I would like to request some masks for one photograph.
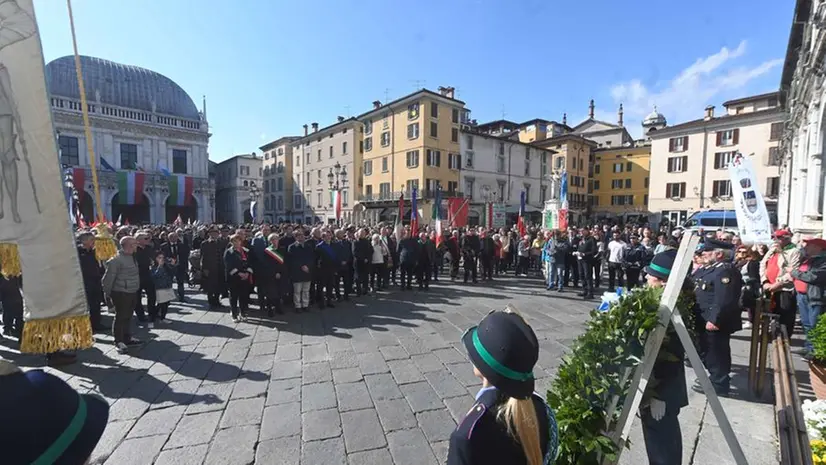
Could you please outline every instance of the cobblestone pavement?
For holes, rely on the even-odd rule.
[[[435,283],[429,292],[394,291],[338,304],[336,308],[297,315],[290,311],[271,320],[254,311],[247,323],[233,324],[227,312],[206,312],[204,296],[191,294],[188,303],[172,306],[169,326],[135,332],[148,343],[128,355],[118,355],[109,336],[98,337],[94,348],[79,353],[81,363],[58,370],[46,368],[82,392],[98,393],[110,402],[110,424],[93,456],[94,462],[109,465],[266,464],[270,465],[381,464],[409,465],[445,463],[450,432],[471,405],[479,386],[460,342],[461,333],[491,311],[512,303],[524,314],[540,339],[537,392],[545,392],[566,349],[581,331],[594,302],[584,302],[572,291],[548,294],[534,281],[506,279],[489,284],[468,285]],[[0,341],[0,356],[13,359],[24,367],[41,366],[43,358],[16,354],[10,341]],[[631,451],[640,457],[640,439]],[[762,428],[767,434],[775,428],[770,422]],[[687,436],[687,445],[698,442]]]

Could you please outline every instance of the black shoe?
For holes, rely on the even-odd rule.
[[[48,365],[53,367],[64,366],[76,363],[76,357],[74,354],[70,354],[62,352],[57,352],[46,356],[46,360]]]
[[[335,308],[335,305],[331,302],[333,301],[328,301],[326,305],[328,309],[329,308]]]
[[[272,308],[268,308],[267,311],[267,315],[268,317],[272,317],[274,316],[274,312]]]
[[[143,344],[143,342],[139,340],[133,338],[128,341],[125,342],[126,345],[131,347],[134,346],[138,346]]]
[[[145,316],[138,316],[137,319],[139,323],[144,323],[148,322],[148,318]]]

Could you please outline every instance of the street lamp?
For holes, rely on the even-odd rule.
[[[341,164],[337,162],[330,170],[327,176],[330,189],[330,191],[336,193],[340,196],[343,189],[346,188],[347,180],[347,176],[346,167],[341,166]],[[334,208],[331,197],[330,207]],[[339,222],[340,218],[336,215],[336,221]],[[333,214],[336,214],[335,209]]]

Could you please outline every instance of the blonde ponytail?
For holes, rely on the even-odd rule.
[[[521,444],[528,465],[542,465],[543,461],[542,448],[541,450],[538,420],[534,404],[532,397],[525,399],[519,399],[510,397],[504,405],[500,406],[497,415],[498,420],[505,424],[510,435]]]

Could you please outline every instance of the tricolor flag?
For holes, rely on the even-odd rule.
[[[122,224],[122,214],[119,214],[119,215],[115,224],[116,226],[120,227]]]
[[[160,161],[159,160],[157,167],[160,172],[165,176],[172,176],[172,175],[168,169],[164,166],[162,165]]]
[[[435,241],[436,247],[440,247],[442,240],[442,230],[440,214],[441,200],[441,189],[437,189],[435,194],[435,198],[433,203],[432,214],[432,218],[436,235]]]
[[[494,204],[492,202],[484,203],[483,212],[483,220],[482,224],[489,229],[493,227],[493,208]]]
[[[118,196],[119,204],[124,205],[139,205],[143,203],[143,194],[145,174],[141,172],[131,171],[122,171],[117,173],[118,185]]]
[[[526,227],[524,219],[526,200],[526,195],[525,191],[522,191],[520,197],[520,207],[518,215],[517,226],[520,236],[524,236],[526,233]]]
[[[401,241],[402,237],[403,225],[404,197],[403,192],[399,199],[398,209],[398,213],[395,224],[394,233],[397,243]]]
[[[341,191],[336,189],[333,193],[333,200],[332,204],[333,204],[335,218],[337,221],[341,219],[342,204]]]
[[[417,188],[412,188],[411,211],[411,216],[410,225],[411,237],[418,234],[418,223],[417,198]]]
[[[568,178],[567,171],[563,171],[561,175],[560,188],[560,197],[561,205],[558,214],[558,226],[560,230],[567,230],[568,226],[568,211],[569,207],[568,198]]]
[[[168,183],[170,195],[169,200],[170,205],[181,207],[186,206],[190,206],[192,202],[193,186],[193,179],[191,176],[181,175],[172,175],[168,177]]]

